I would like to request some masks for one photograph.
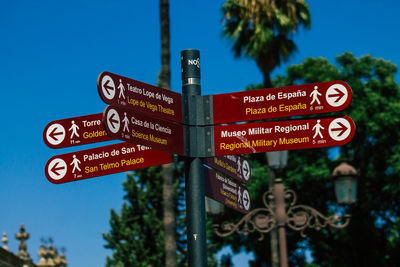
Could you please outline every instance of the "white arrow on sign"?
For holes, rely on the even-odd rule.
[[[114,109],[109,109],[106,118],[106,120],[108,127],[112,133],[116,133],[119,131],[120,127],[120,118],[117,111]]]
[[[243,189],[243,195],[242,193],[243,199],[243,204],[245,209],[248,210],[249,210],[250,206],[250,197],[248,191],[245,189]]]
[[[55,180],[59,180],[63,178],[66,175],[67,171],[67,165],[65,161],[61,159],[57,158],[55,158],[49,163],[47,171],[50,177]]]
[[[107,99],[111,100],[115,97],[116,93],[115,86],[113,79],[110,76],[106,75],[102,78],[101,85],[102,91],[104,95]]]
[[[251,172],[249,164],[247,160],[244,160],[242,164],[242,171],[244,179],[247,181],[249,180]]]
[[[329,128],[329,133],[332,139],[333,139],[337,141],[341,141],[347,138],[349,135],[351,131],[351,126],[349,122],[346,119],[342,118],[337,118],[330,123]]]
[[[338,107],[344,104],[346,101],[348,97],[348,92],[346,88],[346,87],[341,84],[334,84],[327,89],[325,97],[328,104],[334,107]]]
[[[58,145],[63,142],[63,141],[65,137],[65,130],[63,126],[61,124],[55,123],[48,128],[46,132],[46,138],[48,142],[52,145]]]

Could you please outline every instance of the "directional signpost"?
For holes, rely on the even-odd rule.
[[[296,120],[252,123],[216,126],[214,128],[215,155],[219,156],[222,155],[240,154],[257,153],[271,151],[288,150],[323,147],[343,145],[347,143],[353,138],[355,131],[355,126],[353,121],[347,116],[342,117],[328,118],[319,118],[304,120]]]
[[[44,128],[43,137],[44,141],[49,148],[62,148],[93,143],[112,140],[106,133],[102,124],[102,113],[95,114],[52,121]]]
[[[183,126],[169,121],[157,118],[156,117],[121,108],[109,106],[105,109],[103,119],[104,127],[110,137],[130,142],[152,147],[152,148],[182,155],[184,154]]]
[[[203,171],[202,163],[243,183],[248,183],[250,178],[250,167],[247,161],[235,154],[256,153],[270,151],[336,146],[346,144],[353,138],[355,131],[354,122],[347,116],[249,123],[225,125],[226,123],[334,112],[341,111],[349,105],[352,95],[351,89],[345,82],[339,81],[327,82],[208,96],[201,96],[199,54],[197,50],[186,50],[181,53],[182,71],[182,95],[104,71],[99,77],[98,84],[99,94],[105,102],[111,105],[105,109],[103,117],[104,126],[108,134],[113,138],[148,146],[161,150],[186,156],[186,195],[188,226],[188,246],[189,266],[206,266],[204,195],[220,202],[243,213],[249,212],[251,200],[246,188],[208,168]]]
[[[248,184],[250,181],[251,173],[251,169],[249,163],[247,159],[239,155],[229,155],[227,156],[223,156],[204,158],[203,163],[213,168],[214,169],[219,171],[243,183]]]
[[[108,72],[104,72],[99,75],[97,85],[99,94],[103,101],[108,104],[146,113],[177,122],[182,122],[182,99],[181,94],[162,88],[151,85],[112,73]]]
[[[156,150],[140,145],[136,145],[125,142],[81,151],[54,156],[49,159],[45,167],[45,173],[48,180],[53,183],[57,184],[70,182],[121,172],[133,170],[172,162],[171,155],[172,154]]]
[[[210,198],[238,211],[242,213],[247,213],[250,211],[251,203],[250,196],[247,188],[214,171],[213,169],[204,168],[205,188],[205,195]]]
[[[224,123],[267,119],[274,118],[303,115],[333,112],[345,109],[351,101],[352,92],[347,83],[340,81],[327,82],[276,88],[256,90],[232,93],[216,95],[212,96],[213,106],[213,120],[214,124],[220,124]]]
[[[54,121],[47,125],[43,134],[44,141],[50,148],[60,148],[117,139],[129,142],[96,148],[55,156],[48,161],[45,168],[46,178],[53,183],[62,183],[80,180],[113,173],[137,169],[171,162],[171,153],[185,156],[188,257],[189,267],[206,266],[205,195],[243,213],[250,212],[251,202],[249,192],[245,187],[204,166],[204,164],[243,183],[249,183],[251,172],[248,160],[236,154],[257,153],[271,151],[302,149],[344,145],[352,139],[355,133],[355,123],[347,116],[343,116],[234,124],[229,123],[335,112],[344,110],[351,103],[352,93],[350,86],[342,81],[335,81],[206,96],[201,96],[200,75],[200,59],[198,50],[185,50],[181,52],[182,75],[182,94],[141,82],[109,72],[102,72],[97,79],[98,92],[103,101],[109,105],[102,113]]]

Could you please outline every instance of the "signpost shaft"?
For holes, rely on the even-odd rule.
[[[207,266],[206,247],[206,227],[204,184],[204,173],[201,159],[199,157],[189,158],[185,158],[185,176],[186,204],[187,228],[188,252],[188,262],[190,267],[203,267]],[[182,80],[182,89],[183,97],[201,95],[200,76],[200,54],[198,50],[182,50],[181,54]],[[189,149],[196,147],[198,140],[189,134],[186,138],[187,140],[186,145]],[[187,121],[192,125],[197,125],[198,114],[190,114],[185,112],[188,116]],[[183,101],[183,110],[189,111],[188,102]]]

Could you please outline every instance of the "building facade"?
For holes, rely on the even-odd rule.
[[[3,233],[2,242],[2,247],[0,247],[0,267],[67,267],[67,262],[64,253],[59,254],[57,249],[51,244],[47,246],[42,244],[38,252],[39,258],[40,256],[39,262],[35,264],[32,260],[27,250],[27,245],[26,241],[28,240],[30,235],[26,232],[23,223],[20,227],[20,231],[16,234],[15,233],[15,238],[19,241],[18,252],[15,254],[9,250],[8,245],[8,238],[6,233]]]

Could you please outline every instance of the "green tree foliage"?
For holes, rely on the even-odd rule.
[[[118,266],[122,264],[126,267],[131,266],[162,266],[164,263],[164,242],[162,216],[162,199],[161,174],[160,167],[150,167],[150,168],[127,174],[127,179],[123,184],[125,193],[123,205],[119,214],[113,210],[111,210],[110,222],[111,230],[103,236],[107,243],[105,247],[113,251],[112,257],[107,257],[106,262],[106,266]]]
[[[358,204],[349,210],[352,215],[351,225],[343,231],[329,231],[310,236],[310,243],[314,247],[316,262],[324,266],[400,266],[399,257],[395,251],[400,251],[400,245],[397,222],[400,216],[400,178],[400,174],[396,169],[399,165],[400,88],[395,80],[396,66],[390,62],[370,56],[355,57],[350,53],[346,53],[335,58],[339,66],[330,65],[327,60],[320,58],[316,59],[310,58],[306,60],[300,65],[289,68],[285,83],[291,84],[296,83],[320,82],[330,80],[342,80],[347,82],[353,90],[353,98],[349,108],[342,113],[348,114],[356,123],[356,134],[352,141],[347,145],[340,147],[340,155],[349,159],[351,163],[359,171],[358,184]],[[336,165],[324,155],[323,159],[327,168],[325,172],[331,171]],[[301,178],[294,175],[301,170],[292,165],[293,172],[288,173],[288,177]],[[328,203],[329,199],[323,199],[322,204]],[[309,196],[307,200],[311,200],[313,196]]]
[[[163,221],[163,199],[162,166],[154,166],[152,167],[135,171],[127,174],[127,179],[123,183],[123,188],[125,192],[123,204],[119,213],[111,209],[110,218],[110,231],[102,235],[106,243],[105,248],[112,250],[112,255],[106,259],[106,267],[165,266],[165,241]],[[175,193],[172,200],[176,216],[176,226],[177,266],[187,266],[187,244],[186,229],[184,177],[183,174],[184,168],[182,163],[175,163],[173,166],[173,173],[174,181],[173,188]],[[218,266],[215,254],[219,249],[209,241],[207,247],[208,267]],[[207,235],[211,237],[212,233],[211,220],[207,228],[208,230]]]
[[[227,0],[223,5],[222,9],[224,16],[224,22],[223,35],[232,40],[233,44],[232,49],[237,58],[243,54],[255,60],[264,77],[264,85],[267,89],[271,87],[270,74],[274,68],[280,65],[282,61],[287,61],[292,53],[297,49],[295,44],[291,38],[300,26],[310,27],[310,13],[307,3],[303,0],[289,0],[285,1],[277,0]]]
[[[330,175],[332,171],[338,164],[337,158],[345,158],[359,171],[358,184],[358,204],[343,211],[352,214],[350,225],[344,229],[326,228],[320,231],[310,230],[306,232],[308,238],[303,240],[298,232],[287,229],[289,256],[292,266],[305,266],[304,244],[313,252],[314,264],[320,266],[400,266],[400,236],[399,232],[400,210],[400,175],[399,171],[400,161],[399,137],[400,123],[400,88],[395,80],[396,66],[390,62],[367,55],[356,58],[350,52],[336,57],[337,65],[333,65],[323,58],[308,58],[300,64],[289,67],[286,75],[274,79],[274,86],[281,86],[339,80],[347,82],[353,90],[353,97],[350,106],[342,113],[350,116],[356,124],[356,135],[347,145],[336,148],[290,150],[288,166],[283,174],[285,185],[297,192],[298,199],[297,203],[311,206],[328,216],[344,210],[338,208],[333,191],[332,181]],[[247,237],[234,234],[219,245],[231,245],[236,252],[243,248],[255,252],[255,259],[251,266],[264,266],[270,263],[268,242],[257,242],[258,234],[252,234]],[[267,171],[260,162],[260,157],[256,162],[252,162],[255,168],[251,182],[254,186],[249,186],[253,207],[260,207],[260,191],[267,191],[267,186],[258,189],[267,179]],[[237,221],[239,216],[231,212],[213,220],[219,222],[224,220]],[[222,240],[215,238],[215,242]]]
[[[106,242],[105,248],[111,249],[113,252],[111,257],[107,257],[106,262],[106,266],[112,267],[122,266],[126,267],[135,266],[165,266],[165,260],[164,233],[163,218],[163,201],[162,166],[154,166],[149,168],[138,170],[127,174],[127,179],[123,183],[123,188],[125,192],[124,199],[120,212],[111,210],[110,217],[110,231],[102,236]],[[176,224],[177,260],[178,266],[186,266],[187,253],[186,236],[184,189],[183,164],[174,164],[172,174],[174,178],[173,189],[175,193],[172,198],[174,209],[176,214]]]

